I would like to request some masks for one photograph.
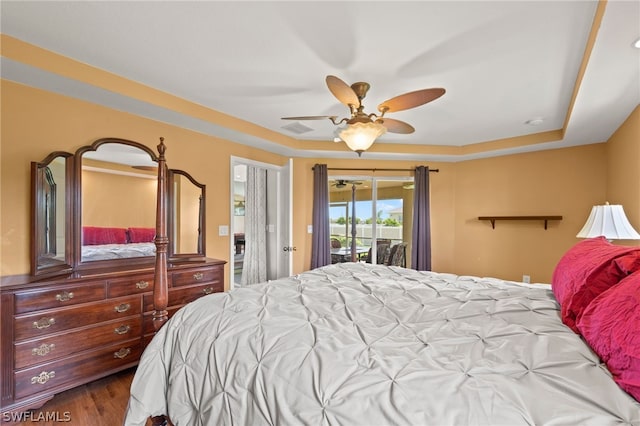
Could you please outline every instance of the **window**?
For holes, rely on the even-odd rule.
[[[330,177],[330,202],[329,209],[331,238],[340,242],[340,248],[332,247],[332,262],[351,261],[351,249],[355,230],[356,260],[374,263],[391,263],[389,256],[391,248],[398,245],[404,255],[410,247],[413,200],[413,178],[388,178],[349,176]],[[398,258],[402,266],[406,266],[406,256],[399,256]]]

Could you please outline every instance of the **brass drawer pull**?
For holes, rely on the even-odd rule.
[[[41,318],[40,320],[33,322],[33,327],[37,329],[45,329],[55,324],[55,319],[53,318]]]
[[[131,352],[131,348],[122,348],[116,352],[114,352],[114,358],[117,358],[122,359],[128,356]]]
[[[212,294],[214,291],[213,287],[208,287],[204,289],[203,288],[203,293],[206,295]]]
[[[48,372],[44,371],[37,376],[32,377],[31,380],[31,384],[44,384],[48,382],[51,379],[55,377],[55,371]]]
[[[56,295],[56,300],[62,302],[68,301],[74,298],[74,294],[73,292],[69,292],[65,291],[61,293]]]
[[[34,348],[33,347],[32,352],[31,352],[33,356],[45,356],[50,353],[54,348],[55,350],[55,344],[51,344],[49,345],[44,343],[39,346],[40,347]]]
[[[149,286],[149,282],[147,281],[142,280],[138,282],[137,281],[136,285],[135,285],[137,289],[145,289]]]
[[[202,272],[196,272],[198,273],[194,273],[193,276],[194,280],[199,280],[203,279],[204,275]]]
[[[114,333],[121,335],[128,333],[130,330],[130,326],[128,325],[122,325],[117,328],[114,329]]]
[[[121,313],[125,312],[130,309],[131,305],[127,303],[123,303],[115,307],[114,310],[119,313]]]

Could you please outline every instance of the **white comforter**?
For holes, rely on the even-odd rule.
[[[88,261],[105,260],[126,258],[152,256],[155,256],[156,247],[154,242],[148,242],[146,243],[109,244],[101,245],[88,245],[82,246],[82,251],[81,255],[82,261]]]
[[[272,282],[203,297],[182,309],[161,329],[143,355],[132,388],[125,425],[144,425],[148,415],[168,414],[176,425],[599,425],[640,425],[640,405],[617,386],[600,360],[579,337],[560,322],[557,304],[548,286],[526,286],[500,280],[460,276],[357,263],[340,263]]]

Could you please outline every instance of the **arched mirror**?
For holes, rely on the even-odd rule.
[[[31,163],[32,187],[32,235],[31,239],[32,251],[32,275],[38,276],[66,272],[71,270],[70,231],[68,224],[68,220],[71,203],[71,187],[73,168],[73,159],[72,154],[64,152],[54,152],[41,162],[35,162]]]
[[[158,208],[158,156],[154,150],[138,142],[115,138],[103,138],[80,148],[74,153],[54,152],[41,162],[32,163],[32,275],[45,276],[60,275],[77,271],[104,269],[122,269],[152,266],[155,260],[155,237]],[[165,169],[167,198],[162,210],[166,211],[169,260],[173,262],[205,260],[205,185],[199,183],[185,171]]]
[[[75,237],[75,247],[76,265],[81,268],[88,268],[127,264],[153,263],[155,255],[155,236],[157,181],[157,157],[151,149],[137,142],[119,139],[102,139],[95,142],[90,146],[82,148],[76,152],[77,195]]]
[[[204,259],[205,255],[205,185],[199,183],[185,171],[170,169],[168,174],[169,194],[169,218],[168,222],[169,250],[169,256],[172,261]]]

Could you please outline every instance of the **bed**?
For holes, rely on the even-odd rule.
[[[616,328],[640,327],[637,293],[640,282],[640,248],[618,252],[576,267],[576,258],[585,260],[584,251],[610,249],[610,244],[599,238],[571,249],[555,269],[553,286],[542,284],[529,285],[496,279],[411,270],[400,267],[354,263],[333,264],[286,278],[200,298],[176,313],[159,331],[144,352],[131,387],[131,394],[124,425],[144,425],[148,418],[167,416],[176,425],[603,425],[640,425],[638,349],[616,347]],[[573,313],[565,312],[558,301],[565,303],[587,283],[605,274],[612,283],[599,294],[581,297],[589,301],[570,327],[562,321]],[[612,297],[616,311],[627,309],[623,317],[602,326],[602,317],[610,318]],[[596,354],[599,339],[605,340],[618,355]],[[628,349],[626,365],[610,367],[609,361]],[[631,332],[628,338],[637,344],[637,333]],[[604,306],[597,302],[605,294]]]
[[[81,260],[86,261],[106,260],[139,257],[153,257],[156,253],[155,237],[157,229],[149,227],[130,227],[126,228],[112,227],[82,226]]]

